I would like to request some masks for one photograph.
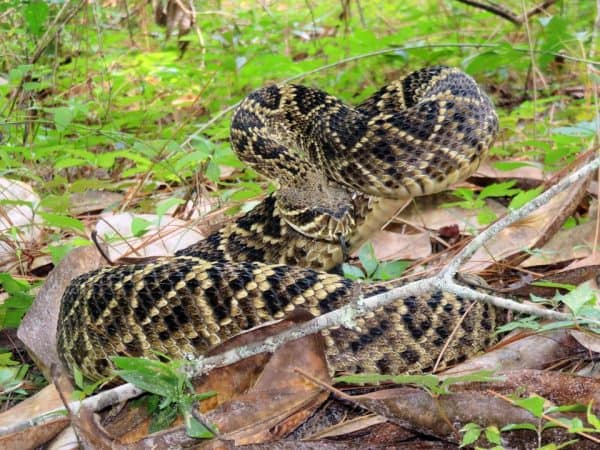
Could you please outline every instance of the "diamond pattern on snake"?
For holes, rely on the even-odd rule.
[[[473,173],[487,153],[497,133],[498,120],[491,101],[471,77],[454,68],[439,66],[421,69],[387,85],[355,108],[320,90],[300,85],[274,85],[256,90],[240,103],[231,120],[231,144],[241,159],[258,172],[277,182],[279,189],[246,214],[201,241],[168,257],[142,264],[103,268],[75,278],[63,295],[58,328],[58,351],[69,370],[76,368],[93,381],[111,373],[110,357],[118,355],[154,357],[156,350],[174,358],[199,356],[241,331],[282,317],[299,307],[318,317],[360,297],[387,291],[389,286],[354,282],[327,272],[336,267],[394,215],[400,203],[411,197],[437,193]],[[454,334],[442,357],[441,365],[472,355],[489,345],[500,313],[487,304],[473,304],[453,294],[434,291],[422,296],[404,298],[358,319],[353,330],[340,327],[324,330],[328,363],[335,372],[415,373],[432,367],[454,330]]]

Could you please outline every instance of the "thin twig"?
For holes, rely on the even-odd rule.
[[[503,18],[511,22],[516,25],[521,25],[522,21],[520,17],[508,9],[503,6],[491,4],[492,3],[483,3],[479,1],[473,0],[456,0],[459,2],[476,8],[481,9]]]
[[[484,10],[503,18],[519,26],[523,24],[526,20],[528,18],[543,11],[556,2],[558,0],[547,0],[540,4],[526,11],[523,10],[523,14],[520,16],[502,5],[494,4],[490,2],[483,3],[483,2],[475,0],[457,0],[458,2],[477,8]]]
[[[557,0],[547,0],[542,3],[532,8],[525,13],[525,17],[529,18],[530,17],[538,13],[542,12],[550,6],[557,2]]]

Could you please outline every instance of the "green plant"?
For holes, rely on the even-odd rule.
[[[372,281],[385,281],[394,279],[400,277],[406,268],[410,266],[410,262],[401,260],[386,262],[381,262],[377,260],[372,243],[367,242],[360,248],[358,256],[363,269],[346,263],[343,264],[342,268],[344,276],[352,280],[362,279]]]
[[[192,437],[201,438],[210,438],[214,436],[215,429],[200,422],[193,416],[192,409],[197,402],[217,394],[213,391],[197,394],[193,392],[193,388],[186,374],[180,370],[184,362],[178,361],[171,361],[165,362],[141,358],[115,357],[113,361],[118,369],[114,373],[124,380],[133,384],[142,390],[155,395],[146,402],[152,415],[151,430],[157,431],[171,424],[178,414],[182,415],[185,425],[187,434]]]
[[[463,434],[461,447],[475,443],[480,437],[483,430],[487,442],[495,445],[491,448],[501,450],[501,433],[516,430],[529,430],[536,433],[540,444],[537,450],[556,450],[568,447],[580,440],[576,438],[559,444],[551,443],[541,446],[541,433],[548,428],[563,427],[567,433],[590,438],[590,434],[600,433],[600,419],[592,411],[592,401],[587,406],[577,405],[569,405],[545,407],[547,400],[537,395],[521,398],[517,396],[507,397],[498,395],[513,404],[526,410],[538,419],[538,423],[517,423],[505,425],[500,429],[494,426],[490,426],[484,429],[475,423],[468,423],[460,430]],[[581,419],[577,417],[569,418],[565,416],[554,418],[549,414],[557,413],[578,412],[585,411],[588,426],[584,426]]]
[[[557,291],[552,299],[547,299],[532,295],[531,300],[537,303],[558,307],[561,305],[565,305],[573,316],[573,319],[564,321],[556,321],[544,324],[541,324],[538,318],[532,317],[524,317],[508,323],[497,328],[496,333],[504,333],[519,328],[531,329],[539,332],[584,325],[591,331],[600,333],[600,312],[596,306],[598,299],[598,292],[591,287],[589,283],[585,283],[576,288],[567,285],[561,284],[539,282],[538,285],[553,287],[568,288],[572,290],[566,294],[561,294]]]
[[[0,305],[0,329],[9,328],[16,328],[20,323],[22,318],[32,304],[34,297],[31,292],[32,286],[26,280],[15,278],[7,273],[0,273],[0,284],[8,296]]]

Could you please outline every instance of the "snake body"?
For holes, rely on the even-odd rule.
[[[343,261],[347,252],[355,250],[393,215],[402,199],[438,192],[473,172],[486,154],[499,126],[491,101],[469,76],[453,68],[433,67],[418,71],[385,87],[354,109],[318,89],[295,85],[270,86],[253,92],[240,105],[232,118],[231,143],[241,159],[261,173],[277,181],[281,188],[244,216],[196,244],[168,257],[144,264],[105,268],[79,276],[63,294],[58,329],[58,352],[69,369],[78,368],[90,379],[98,379],[111,372],[110,356],[119,355],[154,357],[157,351],[176,358],[202,355],[225,339],[267,321],[280,318],[300,307],[317,316],[358,298],[387,290],[385,286],[360,284],[325,272]],[[359,319],[354,329],[337,328],[324,331],[328,360],[335,371],[398,373],[431,368],[452,333],[452,338],[443,353],[441,364],[478,352],[490,342],[497,311],[483,303],[470,306],[460,297],[435,291],[425,296],[405,298]]]

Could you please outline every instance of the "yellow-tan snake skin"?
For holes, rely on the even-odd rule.
[[[231,336],[302,307],[316,316],[330,311],[358,298],[387,290],[385,286],[360,284],[326,272],[343,261],[347,252],[355,250],[394,214],[401,199],[434,193],[471,174],[485,156],[497,132],[499,124],[491,102],[470,77],[454,68],[433,67],[419,70],[383,88],[354,109],[320,90],[296,85],[269,86],[251,93],[234,112],[231,128],[231,143],[242,160],[279,183],[280,189],[242,217],[212,235],[172,256],[144,264],[104,268],[77,277],[63,294],[58,329],[58,351],[69,370],[78,367],[88,379],[98,379],[110,373],[112,355],[155,357],[157,351],[175,358],[199,356]],[[443,353],[442,365],[479,351],[490,343],[497,314],[494,308],[484,304],[471,305],[460,297],[433,291],[426,296],[405,298],[358,319],[355,329],[337,328],[324,331],[328,361],[335,371],[397,373],[431,368],[454,329],[451,341]]]

